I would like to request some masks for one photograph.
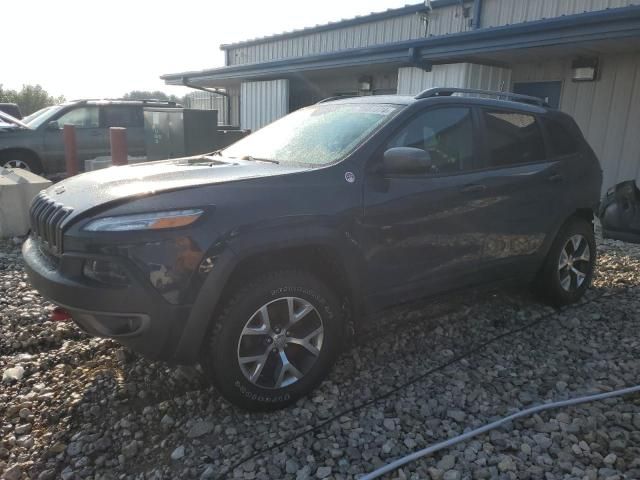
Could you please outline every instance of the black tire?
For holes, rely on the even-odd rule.
[[[596,248],[595,237],[592,224],[584,219],[577,217],[572,217],[561,228],[552,245],[537,279],[537,287],[544,300],[550,304],[557,307],[577,302],[585,293],[591,283],[596,262]],[[576,236],[584,239],[588,248],[588,252],[579,244],[576,255],[569,253],[572,258],[574,255],[576,259],[571,261],[577,271],[585,274],[582,282],[578,284],[578,275],[569,271],[572,267],[566,266],[561,268],[561,257],[566,247],[570,253],[573,249],[573,244],[569,245],[572,238],[576,238]],[[588,257],[589,261],[577,259],[583,256]],[[567,274],[569,278],[568,283],[570,289],[567,289]]]
[[[24,152],[19,152],[15,153],[6,153],[0,154],[0,167],[9,168],[23,168],[34,173],[39,174],[43,171],[40,161],[34,155]]]
[[[202,351],[202,366],[207,376],[227,400],[245,409],[255,411],[266,411],[280,409],[294,402],[314,389],[328,373],[342,348],[345,332],[341,305],[337,296],[316,277],[306,272],[294,270],[283,270],[262,275],[250,284],[239,288],[232,293],[212,327]],[[294,336],[281,339],[286,332],[277,325],[285,322],[287,298],[296,298],[296,308],[314,307],[296,325],[318,331],[318,320],[323,330],[322,337],[314,347],[320,352],[314,356],[309,350],[298,345],[280,344],[305,335],[289,332]],[[263,364],[255,381],[250,381],[248,370],[258,371],[258,362],[254,368],[240,367],[241,358],[249,358],[253,355],[267,355],[267,360]],[[286,359],[290,360],[297,374],[305,373],[291,384],[285,386],[282,380],[282,351]],[[270,326],[268,335],[256,334],[247,337],[246,331],[263,331],[264,325],[258,329],[253,322],[262,322],[261,309],[266,304]],[[245,353],[244,349],[252,350],[258,348],[258,353]],[[272,329],[280,330],[277,339]],[[292,326],[285,330],[290,331],[298,327]],[[278,388],[278,379],[283,385]],[[274,347],[278,342],[280,349]]]

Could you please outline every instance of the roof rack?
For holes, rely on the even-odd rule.
[[[328,102],[341,99],[352,98],[357,97],[357,95],[340,95],[336,96],[333,96],[322,99],[319,101],[315,103],[319,104]]]
[[[538,97],[512,93],[510,92],[503,92],[475,89],[453,88],[431,88],[423,91],[414,97],[417,99],[421,99],[444,96],[451,96],[457,93],[463,93],[483,95],[496,97],[499,99],[511,100],[523,103],[536,105],[545,107],[549,107],[549,104],[542,99]]]

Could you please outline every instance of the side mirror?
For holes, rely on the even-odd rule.
[[[47,125],[47,130],[60,130],[60,127],[57,121],[53,120],[55,121],[50,121]]]
[[[427,173],[432,165],[430,153],[422,149],[410,147],[393,147],[384,152],[382,166],[382,173],[389,174],[422,174]]]

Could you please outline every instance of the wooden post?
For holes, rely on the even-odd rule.
[[[118,127],[110,127],[110,139],[112,162],[113,165],[128,165],[128,154],[127,143],[126,128]]]
[[[71,125],[63,125],[63,137],[65,156],[67,176],[71,177],[79,173],[79,166],[77,152],[77,146],[75,126]]]

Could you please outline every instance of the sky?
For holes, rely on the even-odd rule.
[[[168,86],[158,78],[163,74],[224,66],[224,57],[219,45],[316,25],[418,2],[409,0],[238,0],[232,1],[200,0],[2,0],[2,46],[0,50],[0,83],[6,89],[18,89],[24,84],[39,84],[52,95],[64,95],[67,99],[88,98],[114,98],[133,90],[161,90],[170,94],[183,95],[191,90],[184,87]]]

